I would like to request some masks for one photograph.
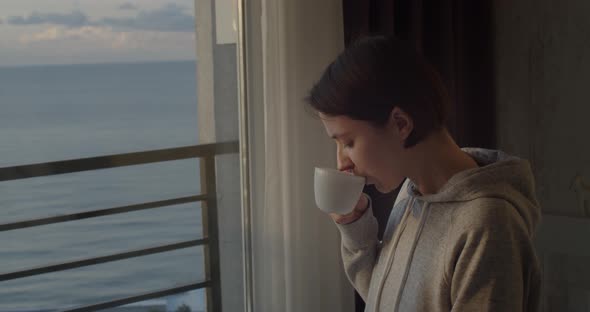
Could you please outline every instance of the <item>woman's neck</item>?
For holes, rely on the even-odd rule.
[[[449,179],[458,173],[478,166],[474,159],[466,153],[462,151],[452,138],[445,128],[432,134],[413,148],[412,161],[413,165],[408,176],[417,186],[422,195],[435,194],[447,183]]]

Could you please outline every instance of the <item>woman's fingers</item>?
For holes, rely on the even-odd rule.
[[[351,223],[355,221],[361,217],[368,208],[368,200],[363,193],[359,199],[355,207],[351,213],[345,215],[341,215],[334,213],[329,214],[336,223],[341,224],[346,224]]]

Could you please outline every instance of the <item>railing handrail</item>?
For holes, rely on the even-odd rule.
[[[203,201],[207,199],[207,195],[197,195],[195,196],[190,196],[164,200],[116,207],[82,212],[49,217],[19,221],[2,224],[0,224],[0,232],[52,224],[79,220],[91,218],[125,213],[157,208],[194,202]]]
[[[112,168],[160,162],[220,155],[225,154],[239,153],[239,143],[235,141],[223,142],[163,149],[128,153],[100,156],[66,160],[15,166],[5,167],[0,168],[0,182],[38,177]]]
[[[192,247],[208,244],[209,242],[208,238],[177,242],[151,247],[128,251],[101,256],[82,259],[61,263],[32,268],[6,273],[0,274],[0,282],[50,273],[68,270],[105,263],[133,258],[143,256],[171,251]]]
[[[157,291],[134,296],[110,301],[96,304],[67,309],[61,312],[82,312],[100,310],[111,308],[119,307],[124,305],[167,296],[213,286],[211,281],[204,281],[175,287]]]

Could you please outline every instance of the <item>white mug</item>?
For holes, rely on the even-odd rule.
[[[335,213],[340,215],[344,215],[352,212],[361,195],[366,181],[365,177],[359,176],[329,168],[320,168],[316,167],[314,177],[314,188],[316,205],[321,210],[327,213]]]

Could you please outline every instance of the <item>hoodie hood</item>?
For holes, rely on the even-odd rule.
[[[476,148],[461,148],[478,163],[479,167],[460,172],[455,175],[435,194],[421,195],[413,182],[409,181],[407,189],[408,194],[420,201],[426,202],[433,206],[437,203],[458,202],[469,201],[480,198],[498,198],[506,200],[515,207],[527,227],[529,233],[532,237],[541,216],[539,205],[536,199],[534,179],[530,164],[527,160],[509,155],[501,151]]]

